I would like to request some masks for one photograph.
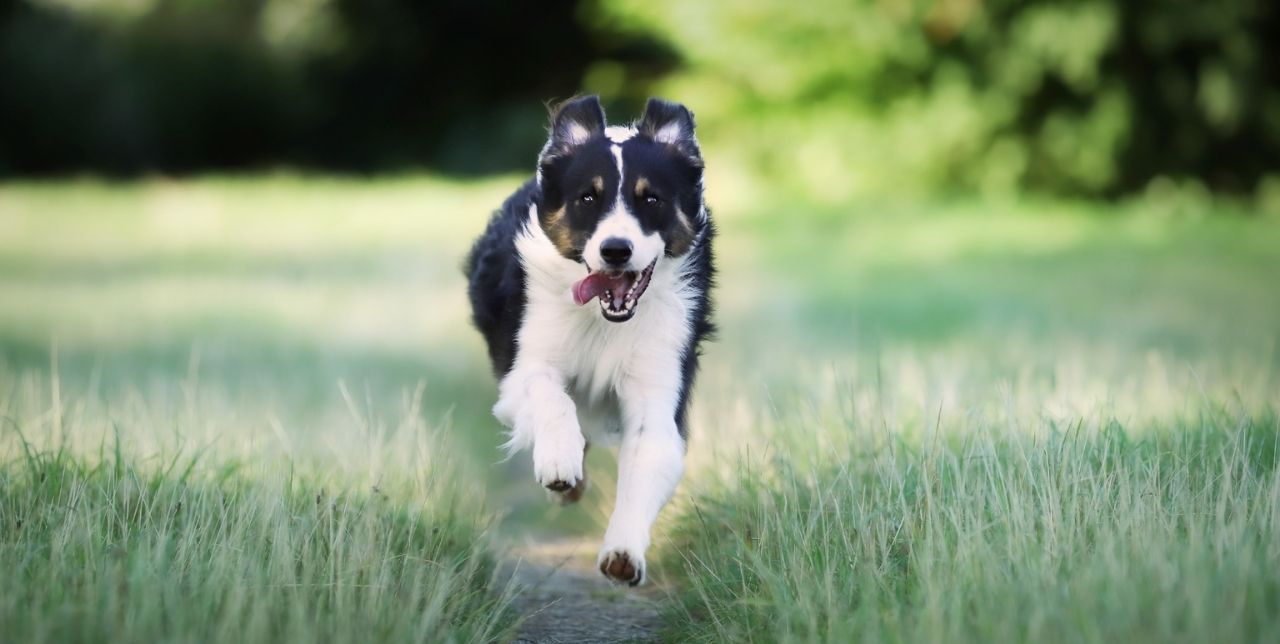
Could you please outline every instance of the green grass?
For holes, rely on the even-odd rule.
[[[708,183],[720,226],[719,340],[709,346],[694,401],[688,477],[655,534],[652,573],[671,590],[667,636],[674,640],[835,641],[1258,641],[1280,631],[1280,491],[1276,463],[1280,390],[1280,225],[1209,204],[922,201],[857,201],[839,207],[737,190],[730,175]],[[502,540],[530,533],[598,535],[612,503],[608,451],[592,451],[593,489],[577,508],[550,507],[532,481],[527,457],[498,465],[499,428],[488,412],[496,393],[478,334],[469,328],[459,263],[468,243],[517,179],[464,183],[413,177],[363,181],[283,176],[110,184],[84,181],[0,185],[0,570],[0,631],[22,640],[216,640],[501,639],[509,637],[508,591],[492,571]]]
[[[447,439],[421,423],[414,407],[392,422],[366,415],[358,405],[346,433],[308,433],[306,440],[327,443],[336,453],[327,458],[297,446],[284,433],[253,436],[229,407],[210,407],[189,397],[176,411],[162,406],[197,391],[190,382],[169,392],[151,391],[148,397],[164,400],[155,408],[142,397],[64,400],[57,384],[1,377],[0,417],[5,423],[0,462],[0,563],[7,572],[0,581],[0,631],[16,642],[100,641],[494,641],[508,636],[512,621],[502,584],[496,585],[487,515],[476,504],[464,469],[450,462]]]
[[[86,182],[0,186],[0,570],[0,631],[6,641],[503,641],[511,636],[510,590],[495,572],[494,513],[486,508],[479,446],[496,439],[482,398],[465,395],[488,383],[487,367],[471,361],[472,343],[456,288],[456,259],[442,242],[442,221],[421,208],[472,208],[482,217],[495,191],[424,180],[387,181],[376,184],[280,178],[115,185]]]
[[[1273,283],[1280,270],[1280,232],[1273,223],[1218,213],[1207,219],[1170,219],[1136,204],[1107,208],[1082,204],[960,205],[921,208],[865,207],[869,214],[832,213],[781,221],[767,211],[742,221],[753,251],[745,260],[724,252],[726,293],[752,301],[709,355],[710,370],[697,399],[692,473],[662,543],[663,563],[677,592],[667,616],[671,641],[945,641],[950,642],[1269,641],[1280,631],[1280,418],[1280,301]]]
[[[868,419],[833,400],[818,416],[821,446],[789,434],[811,432],[813,425],[794,417],[778,422],[767,454],[733,474],[704,485],[676,519],[666,555],[679,566],[680,604],[670,611],[672,641],[1266,641],[1280,629],[1280,470],[1277,466],[1280,424],[1275,415],[1222,409],[1172,423],[1149,426],[1095,416],[1059,423],[1047,419],[1024,426],[995,413],[921,427],[895,419]]]

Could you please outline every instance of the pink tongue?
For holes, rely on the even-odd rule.
[[[574,302],[580,306],[608,291],[623,285],[625,278],[624,273],[613,276],[593,272],[573,286]]]

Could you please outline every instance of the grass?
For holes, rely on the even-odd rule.
[[[813,418],[783,417],[772,429],[769,451],[733,475],[707,481],[675,520],[667,552],[679,569],[680,604],[670,611],[672,641],[1265,641],[1280,631],[1280,472],[1277,464],[1280,424],[1273,412],[1255,414],[1224,407],[1166,424],[1127,423],[1100,415],[1065,421],[1012,422],[1002,414],[973,414],[921,425],[855,412],[834,395]]]
[[[655,535],[652,573],[672,591],[666,636],[675,641],[1107,641],[1259,641],[1280,631],[1280,486],[1276,465],[1280,387],[1280,303],[1272,283],[1280,270],[1280,226],[1211,204],[924,201],[857,201],[838,207],[791,199],[739,199],[729,178],[708,181],[720,228],[719,340],[709,347],[694,401],[688,477]],[[492,570],[504,539],[529,532],[598,535],[611,506],[607,450],[592,450],[593,489],[577,508],[550,508],[530,480],[528,458],[497,465],[500,434],[488,411],[495,393],[478,335],[469,328],[458,261],[515,179],[464,183],[417,177],[360,181],[278,175],[116,185],[85,181],[0,185],[0,568],[17,572],[0,581],[0,631],[22,640],[505,639],[512,633],[508,591]]]
[[[496,572],[497,555],[482,477],[470,456],[475,435],[450,429],[485,414],[484,404],[460,393],[489,377],[483,365],[467,366],[452,336],[468,334],[458,302],[431,287],[439,272],[456,275],[452,256],[415,264],[411,255],[431,247],[441,228],[402,206],[425,192],[433,207],[454,208],[453,199],[481,199],[485,191],[429,181],[388,181],[373,186],[279,178],[120,186],[85,182],[0,187],[0,472],[0,632],[11,641],[504,641],[513,631],[509,589]]]
[[[1027,203],[1010,208],[948,205],[869,216],[819,216],[781,223],[766,214],[741,222],[758,242],[749,264],[728,256],[726,292],[747,288],[754,313],[726,326],[695,408],[697,435],[689,483],[668,525],[662,553],[676,591],[666,634],[671,641],[946,641],[950,642],[1269,641],[1280,631],[1280,419],[1280,301],[1271,282],[1280,265],[1275,224],[1216,213],[1208,219],[1170,219],[1134,203],[1108,210],[1088,205]]]
[[[0,471],[0,561],[7,573],[0,582],[0,633],[22,642],[109,641],[366,641],[370,640],[493,641],[507,636],[512,623],[502,585],[496,585],[487,516],[474,504],[463,471],[448,460],[447,439],[421,423],[412,407],[394,424],[356,414],[346,435],[317,432],[306,438],[329,443],[346,456],[339,462],[295,450],[287,435],[247,437],[227,408],[208,409],[196,401],[176,412],[154,409],[143,398],[62,401],[57,379],[47,387],[27,377],[0,381],[7,395],[0,400],[0,415],[6,422]],[[262,447],[261,442],[277,443],[286,453]]]

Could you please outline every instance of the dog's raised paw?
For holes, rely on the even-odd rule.
[[[563,494],[575,489],[584,479],[583,464],[585,441],[579,432],[569,435],[540,437],[535,442],[533,451],[534,473],[539,483],[554,493]]]
[[[575,485],[566,481],[557,479],[546,484],[546,488],[554,492],[563,492],[571,490]]]
[[[623,549],[602,551],[598,561],[599,570],[606,577],[617,583],[625,583],[631,586],[637,586],[645,582],[645,563],[642,556],[635,556]]]
[[[562,505],[570,505],[576,503],[581,500],[589,486],[589,479],[584,468],[583,477],[576,484],[566,487],[559,485],[565,482],[552,482],[557,484],[557,487],[547,486],[548,494],[553,501]]]

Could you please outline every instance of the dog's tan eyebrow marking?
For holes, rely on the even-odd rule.
[[[646,178],[642,176],[637,179],[635,186],[635,192],[636,196],[643,196],[648,191],[649,183]]]
[[[597,193],[603,193],[604,187],[603,177],[597,176],[592,179],[592,184],[595,189]]]

